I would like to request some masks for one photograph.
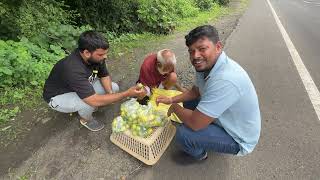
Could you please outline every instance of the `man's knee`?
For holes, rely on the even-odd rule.
[[[96,81],[93,86],[96,93],[101,95],[106,94],[106,92],[100,81]],[[117,83],[113,82],[111,82],[111,85],[113,93],[115,93],[119,92],[119,87]]]
[[[177,74],[174,72],[173,72],[169,74],[167,78],[168,78],[168,82],[170,82],[170,84],[176,84],[177,82]]]
[[[112,83],[112,90],[114,93],[118,93],[119,91],[119,85],[117,83],[113,82]]]
[[[94,107],[89,105],[84,102],[83,101],[83,105],[82,103],[78,110],[78,114],[79,114],[81,118],[83,118],[87,120],[91,120],[92,119],[92,115],[95,110],[96,112],[97,107]]]
[[[181,125],[177,127],[176,134],[176,142],[180,144],[186,144],[186,140],[188,139],[188,135],[190,130],[185,125]]]
[[[162,84],[163,84],[163,85],[165,89],[169,89],[173,87],[177,82],[177,74],[174,72],[173,72],[169,74]]]
[[[98,79],[95,83],[94,81],[93,87],[96,93],[97,94],[98,94],[102,95],[106,93],[105,90],[102,85],[100,81]]]

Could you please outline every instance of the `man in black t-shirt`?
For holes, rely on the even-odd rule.
[[[58,62],[53,68],[48,78],[45,83],[43,94],[43,98],[49,105],[54,110],[65,113],[78,112],[81,118],[80,123],[92,131],[96,131],[100,130],[104,127],[103,123],[96,120],[92,115],[96,108],[102,106],[110,104],[119,101],[124,98],[129,97],[138,97],[143,96],[144,92],[137,86],[132,87],[126,91],[118,93],[119,89],[118,85],[116,83],[112,82],[106,66],[105,58],[109,47],[107,40],[100,34],[94,31],[86,31],[80,35],[78,42],[78,48],[74,50],[71,54]]]

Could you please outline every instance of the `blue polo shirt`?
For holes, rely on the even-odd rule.
[[[258,142],[260,134],[261,124],[261,119],[257,95],[254,87],[246,71],[237,63],[231,59],[223,52],[222,52],[213,68],[205,79],[203,72],[196,72],[196,85],[199,89],[201,97],[200,101],[197,107],[198,110],[208,116],[215,118],[215,123],[223,127],[228,134],[232,136],[235,141],[241,146],[238,155],[245,155],[253,151],[254,148]]]

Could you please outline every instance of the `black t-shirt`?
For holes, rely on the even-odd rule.
[[[46,102],[49,102],[52,97],[66,93],[71,92],[76,92],[79,97],[83,99],[92,95],[95,94],[92,84],[97,77],[101,78],[109,75],[106,65],[105,60],[98,64],[87,64],[82,58],[78,49],[77,49],[70,54],[70,55],[56,63],[51,71],[49,76],[45,83],[43,94],[43,97]]]

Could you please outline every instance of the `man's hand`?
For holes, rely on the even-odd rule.
[[[143,84],[139,83],[136,85],[138,89],[139,87],[143,92],[139,97],[138,95],[138,100],[140,100],[144,98],[146,95],[147,97],[147,92],[146,88]]]
[[[166,105],[172,104],[172,98],[171,97],[163,96],[158,96],[156,100],[156,101],[157,106],[159,103],[168,104]]]
[[[126,91],[126,92],[129,97],[138,97],[138,98],[146,96],[145,95],[145,93],[144,88],[138,87],[139,86],[134,86],[130,88]]]
[[[174,106],[178,105],[176,104],[172,104],[168,110],[167,115],[169,118],[173,112],[174,114]]]
[[[146,95],[147,97],[147,91],[145,87],[144,87],[140,89],[142,90],[142,92],[141,96],[138,96],[138,100],[139,98],[140,100],[144,98]]]

